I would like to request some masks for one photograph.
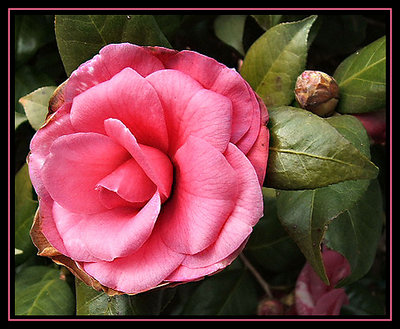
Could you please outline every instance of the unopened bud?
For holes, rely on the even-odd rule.
[[[330,116],[334,111],[339,99],[339,88],[337,83],[334,78],[323,72],[306,70],[297,79],[295,89],[295,95],[297,100],[301,107],[314,113],[322,117]]]
[[[274,299],[267,299],[269,298],[262,300],[258,306],[258,309],[257,314],[260,315],[283,315],[284,313],[284,307],[282,303],[278,300]]]

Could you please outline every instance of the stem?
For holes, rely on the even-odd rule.
[[[268,284],[262,277],[259,273],[244,255],[243,252],[239,254],[239,256],[246,266],[254,276],[258,282],[262,287],[266,293],[267,297],[272,298],[273,298],[273,295],[270,288]]]

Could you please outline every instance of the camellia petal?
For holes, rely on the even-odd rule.
[[[236,250],[225,258],[217,262],[207,266],[194,268],[183,265],[180,266],[172,273],[165,279],[166,281],[177,282],[187,282],[201,279],[206,276],[214,274],[220,271],[232,263],[242,251],[246,244],[248,240],[247,238]]]
[[[263,183],[265,178],[267,165],[268,161],[269,141],[270,137],[269,131],[265,126],[261,126],[259,134],[254,144],[247,154],[247,157],[253,165],[258,177],[260,185],[264,184]]]
[[[132,68],[144,77],[155,71],[163,69],[164,65],[159,60],[143,47],[127,43],[110,44],[102,48],[99,53],[92,59],[84,63],[76,70],[71,74],[67,85],[65,89],[65,100],[70,103],[74,97],[98,84],[108,80],[125,68],[128,67]]]
[[[164,108],[168,128],[170,143],[169,153],[174,154],[179,147],[183,145],[189,135],[191,135],[202,138],[218,149],[223,153],[230,139],[232,122],[232,104],[230,99],[212,91],[202,88],[200,84],[187,75],[181,72],[173,70],[164,70],[155,72],[146,78],[153,86],[159,95]],[[177,97],[181,100],[176,102]]]
[[[299,315],[338,315],[343,304],[349,302],[344,288],[333,288],[339,281],[350,274],[350,266],[347,260],[339,253],[325,248],[322,253],[322,256],[327,275],[330,281],[330,285],[327,285],[322,281],[309,263],[304,266],[297,279],[295,291],[296,302],[295,304],[296,310]]]
[[[124,199],[130,202],[141,202],[148,201],[156,191],[156,187],[152,181],[148,177],[143,170],[134,159],[131,158],[116,169],[110,174],[102,179],[97,185],[97,187],[102,187],[114,192]]]
[[[312,310],[312,315],[339,315],[341,309],[344,304],[348,304],[349,300],[344,289],[340,288],[336,289],[330,291],[325,294],[318,300],[316,304]]]
[[[161,150],[166,151],[168,147],[168,138],[166,125],[164,119],[164,113],[159,99],[153,87],[147,81],[131,68],[126,68],[107,81],[95,86],[74,98],[71,110],[71,122],[75,129],[79,131],[87,131],[105,134],[104,124],[104,120],[111,118],[119,119],[128,127],[138,141],[140,143],[155,147]]]
[[[231,142],[236,143],[249,130],[251,123],[255,97],[253,92],[249,91],[247,84],[236,70],[228,68],[214,59],[192,51],[182,51],[171,57],[163,63],[166,67],[186,73],[201,84],[205,88],[213,91],[227,97],[231,100],[233,106],[232,133]]]
[[[58,231],[62,237],[64,245],[67,251],[67,255],[75,260],[88,262],[105,260],[110,261],[118,257],[124,257],[136,251],[148,238],[152,231],[160,211],[161,201],[157,191],[149,202],[139,211],[133,208],[127,207],[121,207],[93,214],[83,214],[70,212],[59,205],[56,202],[53,207],[53,215]]]
[[[164,153],[157,149],[144,145],[139,145],[134,137],[121,121],[114,119],[108,119],[103,122],[108,136],[121,145],[128,151],[150,179],[156,184],[163,198],[163,202],[168,197],[171,189],[173,177],[173,167],[168,157]]]
[[[98,197],[98,193],[95,189],[96,185],[101,179],[109,174],[128,159],[130,158],[130,154],[122,147],[113,141],[108,137],[97,133],[74,133],[76,134],[65,135],[58,138],[54,141],[50,149],[50,153],[45,162],[41,171],[41,176],[47,190],[52,198],[65,208],[71,211],[85,213],[93,213],[105,210]]]
[[[253,227],[263,215],[263,207],[261,189],[257,176],[250,162],[237,147],[230,143],[225,154],[226,159],[236,172],[238,179],[238,192],[235,207],[222,228],[215,242],[209,247],[203,251],[194,255],[188,256],[182,264],[188,267],[196,268],[209,266],[222,260],[239,248],[242,243],[249,237]]]
[[[185,257],[184,255],[173,251],[165,245],[158,229],[155,227],[150,237],[141,248],[127,257],[117,258],[110,262],[102,262],[84,263],[83,266],[86,272],[96,278],[102,284],[113,289],[121,291],[130,294],[136,294],[153,288],[165,280],[166,277],[176,269]]]
[[[237,175],[222,154],[209,144],[201,139],[191,136],[187,141],[175,154],[175,163],[176,167],[175,186],[172,199],[164,206],[160,215],[160,220],[162,236],[167,246],[175,251],[187,254],[194,254],[203,250],[216,240],[223,225],[235,206],[237,195]]]
[[[31,141],[30,146],[31,151],[28,157],[30,178],[34,186],[39,197],[43,199],[51,199],[46,189],[43,184],[40,172],[46,159],[49,154],[51,145],[58,137],[74,133],[76,133],[70,122],[69,114],[70,108],[70,104],[62,107],[47,119],[45,124],[39,129]]]

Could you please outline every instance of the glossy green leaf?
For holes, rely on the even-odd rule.
[[[171,47],[169,42],[161,31],[156,21],[152,15],[56,15],[55,22],[55,30],[57,43],[62,60],[67,74],[70,75],[79,65],[93,57],[103,47],[108,44],[113,43],[128,42],[140,45]]]
[[[322,280],[328,283],[320,251],[320,245],[327,231],[329,232],[330,224],[341,214],[352,209],[363,196],[368,188],[370,180],[353,180],[343,182],[312,190],[294,191],[279,191],[277,200],[279,217],[283,225],[297,244],[309,262],[320,276]],[[343,135],[364,155],[369,159],[370,157],[368,135],[360,122],[352,116],[343,115],[326,119],[335,129]],[[341,243],[347,243],[345,240]]]
[[[183,21],[184,15],[168,15],[162,14],[160,15],[153,15],[159,27],[168,40],[171,38],[173,38],[175,34],[179,29]]]
[[[280,21],[282,17],[282,15],[251,15],[256,21],[260,27],[264,29],[265,30],[267,30],[272,27],[278,24]]]
[[[337,111],[343,113],[363,113],[378,110],[386,105],[386,37],[384,36],[353,54],[347,58],[339,65],[334,74],[334,77],[338,83],[340,92],[340,99],[338,104]]]
[[[288,23],[282,23],[271,28],[267,31],[258,39],[254,43],[250,48],[245,56],[241,70],[241,74],[263,100],[267,106],[289,105],[295,97],[293,91],[297,77],[304,69],[306,63],[307,53],[307,40],[310,29],[317,16],[314,15],[301,21]]]
[[[380,289],[376,289],[377,284],[376,280],[372,281],[371,279],[364,279],[356,282],[346,287],[346,293],[349,299],[349,304],[344,304],[340,313],[344,315],[357,316],[363,315],[361,316],[381,315],[385,315],[385,298],[384,294],[379,294]]]
[[[26,121],[27,121],[27,119],[26,115],[18,112],[13,112],[15,113],[15,117],[14,121],[15,125],[15,129],[17,129],[19,126],[21,124]]]
[[[18,172],[15,177],[15,247],[23,251],[23,253],[15,256],[16,263],[19,264],[25,260],[28,256],[33,254],[36,249],[31,241],[29,233],[36,210],[38,205],[37,201],[33,201],[32,187],[31,182],[29,177],[28,166],[26,163]]]
[[[48,105],[50,98],[57,87],[55,86],[45,86],[47,87],[42,87],[19,99],[19,101],[24,108],[25,112],[29,122],[34,129],[37,130],[42,126],[44,122],[48,112]]]
[[[247,15],[219,15],[214,22],[214,30],[217,37],[221,40],[235,49],[241,54],[244,55],[243,43],[242,42],[244,27]]]
[[[176,290],[167,286],[163,288],[151,290],[147,292],[131,296],[130,297],[131,306],[135,314],[140,315],[152,315],[156,316],[161,314],[175,296]]]
[[[243,252],[253,265],[271,273],[281,274],[284,272],[290,271],[302,265],[304,261],[304,258],[298,247],[290,237],[278,219],[275,190],[263,187],[264,211],[264,215],[255,226],[248,242]]]
[[[39,48],[53,40],[54,36],[51,26],[52,26],[52,15],[15,15],[15,53],[16,65],[18,66],[28,60],[37,52]]]
[[[15,71],[15,89],[14,94],[15,98],[14,101],[15,111],[20,113],[24,113],[23,106],[19,102],[20,98],[43,86],[48,86],[55,85],[56,83],[53,78],[46,73],[40,70],[35,66],[23,65]]]
[[[76,295],[76,309],[77,315],[119,315],[123,316],[132,315],[159,315],[175,295],[175,289],[165,288],[153,290],[132,296],[128,295],[121,295],[109,296],[103,292],[97,291],[83,283],[81,280],[75,279]]]
[[[60,270],[45,266],[31,266],[23,269],[16,275],[15,282],[15,315],[73,315],[75,302],[73,294],[69,286],[66,281],[60,279]]]
[[[340,282],[338,286],[343,286],[355,282],[365,275],[370,269],[374,261],[377,248],[381,236],[381,232],[384,216],[382,208],[382,198],[379,184],[376,179],[371,182],[367,191],[354,207],[344,212],[332,222],[326,235],[326,238],[328,247],[337,251],[344,255],[349,262],[351,267],[351,275]]]
[[[199,316],[210,315],[220,316],[227,315],[250,315],[255,314],[258,302],[257,288],[251,274],[244,267],[232,269],[226,269],[220,273],[204,279],[192,292],[187,298],[181,315],[195,315]]]
[[[374,179],[378,173],[378,168],[349,141],[345,138],[332,126],[322,118],[308,111],[288,106],[269,108],[270,120],[268,125],[271,133],[269,161],[268,166],[268,174],[266,178],[267,186],[279,189],[313,189],[348,180],[367,179]]]
[[[100,292],[88,286],[79,279],[75,279],[76,303],[76,315],[134,315],[128,295],[123,295],[109,296],[103,292]]]

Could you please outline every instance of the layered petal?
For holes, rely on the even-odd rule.
[[[349,300],[344,289],[340,288],[341,289],[335,289],[330,291],[325,294],[317,301],[315,306],[312,311],[312,315],[339,315],[343,304],[348,304]]]
[[[104,188],[110,191],[112,191],[125,200],[132,203],[140,203],[148,200],[153,196],[156,191],[156,186],[148,177],[143,170],[135,160],[131,158],[120,166],[110,174],[102,179],[97,185],[97,188]]]
[[[72,102],[74,97],[98,84],[108,80],[125,68],[129,67],[137,71],[140,75],[145,76],[153,72],[164,68],[163,64],[145,48],[127,43],[121,43],[119,44],[110,44],[102,48],[99,53],[90,60],[84,63],[76,70],[72,73],[69,79],[68,84],[65,90],[65,98],[66,102]]]
[[[232,106],[231,102],[228,98],[209,90],[205,89],[196,81],[184,73],[174,70],[164,70],[155,72],[146,78],[156,90],[162,103],[165,113],[169,136],[169,154],[174,154],[179,147],[183,145],[187,138],[191,135],[202,138],[222,152],[224,152],[231,135],[232,115]]]
[[[38,196],[43,199],[51,199],[42,181],[41,174],[41,170],[48,154],[49,154],[51,145],[58,137],[74,133],[76,133],[70,122],[69,115],[70,105],[65,105],[59,109],[59,110],[49,117],[44,125],[36,133],[32,139],[30,145],[30,153],[28,156],[29,170],[30,178]]]
[[[254,144],[247,154],[247,157],[253,166],[257,174],[258,179],[261,186],[264,181],[266,173],[267,163],[268,163],[269,145],[270,133],[266,126],[262,126],[260,129],[259,134]]]
[[[350,274],[350,266],[347,260],[340,253],[328,249],[324,249],[322,255],[327,275],[330,281],[330,285],[327,285],[322,281],[309,263],[305,265],[300,273],[296,283],[295,293],[296,301],[295,307],[298,314],[305,315],[336,315],[340,313],[341,306],[349,301],[345,292],[342,288],[337,289],[333,287],[342,279]]]
[[[161,150],[166,151],[168,147],[168,136],[165,122],[163,109],[157,94],[151,85],[141,76],[137,72],[130,68],[125,68],[109,80],[93,87],[74,98],[71,110],[71,123],[76,130],[86,132],[96,132],[105,134],[104,121],[109,118],[116,118],[123,122],[135,136],[139,143],[155,147]]]
[[[40,173],[45,187],[52,199],[68,210],[76,212],[87,213],[93,213],[101,211],[105,209],[98,197],[98,193],[95,189],[98,182],[130,158],[130,154],[121,146],[114,142],[109,137],[96,133],[74,133],[76,134],[65,135],[60,137],[55,140],[50,148],[50,154],[48,155]]]
[[[83,268],[88,274],[94,277],[102,284],[113,289],[121,291],[130,294],[136,294],[153,288],[165,280],[166,277],[176,269],[185,257],[185,255],[173,251],[165,245],[158,229],[157,224],[150,237],[141,248],[127,257],[117,258],[110,262],[102,262],[84,263]]]
[[[225,258],[221,260],[214,264],[203,267],[192,268],[184,265],[179,266],[177,269],[166,278],[166,281],[177,282],[185,282],[202,279],[204,276],[216,274],[218,272],[222,270],[232,263],[242,251],[247,243],[248,239],[246,239],[241,245],[241,246],[232,253]]]
[[[168,157],[164,153],[157,149],[144,145],[140,145],[127,127],[120,121],[116,119],[107,119],[104,123],[106,132],[109,137],[127,150],[135,160],[150,180],[156,185],[160,192],[164,202],[167,199],[170,193],[173,179],[173,167]]]
[[[163,239],[167,246],[180,253],[193,254],[200,252],[216,241],[221,229],[235,206],[237,195],[237,175],[222,154],[208,143],[196,137],[190,136],[187,141],[175,154],[175,162],[176,168],[175,185],[172,197],[164,206],[160,215],[161,230]]]
[[[230,143],[224,155],[231,166],[236,172],[236,176],[238,180],[238,192],[235,207],[219,233],[218,237],[214,243],[205,250],[194,255],[188,256],[182,264],[191,268],[198,268],[210,266],[226,258],[241,246],[244,241],[249,237],[253,227],[263,215],[263,210],[262,193],[258,178],[250,162],[237,147]]]
[[[50,200],[39,199],[39,206],[37,214],[40,218],[41,223],[40,226],[41,231],[49,243],[57,250],[64,255],[67,252],[65,247],[61,236],[57,229],[56,225],[54,221],[52,212],[54,201],[50,199]]]
[[[147,204],[139,211],[129,207],[121,207],[93,214],[80,214],[71,212],[62,207],[58,204],[54,202],[53,211],[53,216],[57,229],[61,236],[66,250],[66,255],[78,261],[85,261],[85,262],[106,260],[110,261],[118,257],[124,257],[129,255],[141,247],[151,234],[160,210],[161,200],[157,191]]]
[[[233,114],[232,121],[232,133],[230,141],[234,143],[238,142],[250,128],[253,117],[253,109],[256,104],[254,92],[250,91],[245,81],[236,70],[231,69],[211,58],[192,51],[186,51],[184,50],[168,58],[164,63],[165,67],[183,72],[190,76],[197,81],[204,87],[229,98],[232,103]]]

